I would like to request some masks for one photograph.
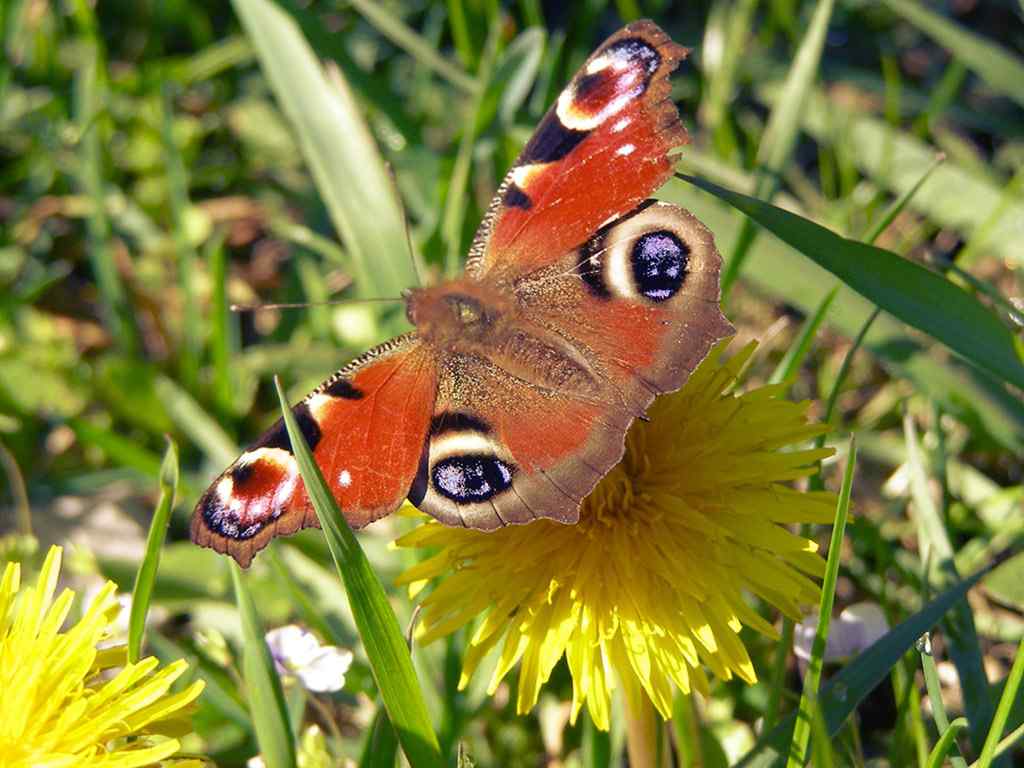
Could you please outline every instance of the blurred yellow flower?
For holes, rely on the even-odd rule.
[[[784,484],[811,474],[831,449],[781,449],[806,442],[827,429],[806,421],[807,404],[783,400],[784,385],[763,386],[738,394],[732,390],[756,345],[749,345],[727,361],[722,361],[723,343],[697,368],[681,391],[659,398],[649,410],[650,422],[637,421],[628,433],[624,458],[583,502],[578,525],[567,526],[544,520],[487,533],[426,522],[398,540],[400,546],[439,550],[400,576],[414,596],[429,583],[434,590],[425,597],[416,636],[425,643],[446,635],[482,616],[466,652],[460,686],[465,687],[484,656],[501,643],[501,651],[489,686],[492,694],[513,665],[520,663],[517,710],[529,712],[557,662],[565,654],[573,682],[573,722],[585,702],[597,727],[609,729],[610,693],[619,684],[633,707],[646,695],[666,720],[671,714],[673,684],[684,692],[709,690],[705,668],[722,679],[757,680],[739,631],[745,625],[774,639],[776,632],[747,602],[743,593],[752,593],[799,621],[801,605],[816,602],[824,564],[813,542],[785,530],[786,523],[831,523],[836,505],[833,493],[802,493]]]
[[[110,635],[119,610],[113,582],[108,582],[74,626],[61,631],[76,595],[66,589],[54,600],[62,555],[61,547],[50,548],[36,586],[20,590],[20,565],[8,563],[0,581],[0,764],[8,768],[89,768],[133,768],[164,763],[181,748],[178,740],[171,735],[188,731],[189,706],[199,696],[204,684],[198,680],[180,692],[171,695],[170,686],[188,667],[183,659],[158,670],[158,660],[151,657],[129,665],[124,645],[100,650],[96,647]],[[194,760],[173,763],[180,766],[201,764]]]

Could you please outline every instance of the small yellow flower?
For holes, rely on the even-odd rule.
[[[502,646],[489,688],[492,694],[511,667],[520,663],[517,711],[529,712],[559,659],[566,656],[573,681],[573,722],[585,702],[597,727],[608,729],[611,689],[620,684],[629,701],[639,705],[646,694],[664,718],[670,717],[673,684],[684,692],[709,690],[705,669],[723,679],[757,680],[739,631],[745,625],[774,639],[774,627],[750,607],[743,594],[752,593],[799,621],[801,605],[816,602],[824,564],[813,542],[785,530],[786,523],[831,523],[836,502],[833,493],[800,493],[784,483],[810,475],[829,449],[780,449],[804,443],[826,430],[806,421],[807,404],[783,400],[784,385],[769,385],[738,394],[732,390],[755,345],[722,362],[723,343],[703,362],[679,392],[659,398],[649,410],[650,422],[636,422],[628,433],[624,458],[583,502],[578,525],[567,526],[544,520],[485,533],[426,522],[398,540],[400,546],[435,549],[437,553],[406,571],[399,579],[414,595],[430,582],[435,588],[424,600],[417,636],[423,643],[445,636],[481,616],[466,653],[460,686],[464,687],[488,651]]]
[[[188,706],[197,699],[204,685],[198,680],[179,693],[169,694],[170,686],[188,668],[184,659],[159,670],[155,657],[128,664],[125,646],[101,649],[96,647],[111,635],[119,609],[114,583],[108,582],[75,625],[61,631],[76,595],[66,589],[54,600],[62,554],[61,547],[52,547],[48,554],[35,587],[20,590],[20,565],[9,562],[0,581],[0,765],[10,768],[90,768],[132,768],[154,765],[176,754],[181,744],[169,734],[187,732]]]

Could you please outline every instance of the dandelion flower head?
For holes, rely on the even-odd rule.
[[[7,564],[0,582],[0,765],[18,768],[45,766],[49,768],[135,768],[165,762],[181,749],[176,735],[188,730],[188,711],[204,686],[199,680],[176,693],[170,693],[171,684],[187,670],[183,659],[160,669],[155,657],[128,664],[125,646],[99,647],[115,633],[119,607],[114,583],[108,582],[72,627],[64,629],[75,595],[67,589],[54,599],[62,556],[62,548],[54,547],[48,552],[35,587],[21,588],[19,563]],[[195,759],[173,764],[197,766]]]
[[[725,362],[723,343],[697,368],[680,391],[658,399],[647,412],[651,421],[637,421],[627,434],[625,455],[582,503],[579,524],[566,526],[545,519],[488,533],[426,522],[398,540],[398,546],[432,549],[434,553],[399,577],[414,595],[429,585],[417,631],[420,642],[429,642],[478,620],[466,651],[460,684],[463,688],[492,649],[498,657],[489,688],[492,694],[513,665],[520,664],[517,710],[529,712],[557,662],[565,655],[573,683],[572,721],[585,703],[597,727],[608,729],[612,689],[621,684],[628,702],[638,705],[646,695],[666,720],[671,714],[673,690],[708,692],[708,671],[724,680],[757,681],[754,668],[738,632],[745,626],[774,638],[777,632],[747,601],[751,594],[799,621],[802,606],[816,601],[824,564],[813,542],[786,530],[787,523],[831,523],[836,498],[827,492],[799,492],[786,483],[810,475],[831,449],[784,449],[805,443],[826,429],[807,421],[808,404],[784,400],[784,385],[767,385],[736,393],[735,385],[755,346],[751,344]]]

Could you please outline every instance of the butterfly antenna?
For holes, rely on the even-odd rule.
[[[229,308],[233,312],[239,313],[244,312],[252,312],[267,309],[291,309],[306,308],[318,306],[333,306],[366,303],[397,302],[405,301],[402,296],[391,297],[351,298],[326,301],[312,302],[276,303],[231,304]]]
[[[417,286],[422,287],[424,283],[420,265],[413,247],[410,224],[407,212],[400,194],[397,178],[394,168],[391,163],[387,162],[385,164],[391,184],[391,189],[394,199],[401,214],[408,253],[415,277]]]

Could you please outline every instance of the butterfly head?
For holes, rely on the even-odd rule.
[[[416,326],[418,335],[426,340],[443,343],[461,339],[483,339],[494,333],[504,317],[509,315],[508,297],[479,282],[464,280],[459,280],[427,288],[412,289],[407,296],[407,316],[410,322]]]

